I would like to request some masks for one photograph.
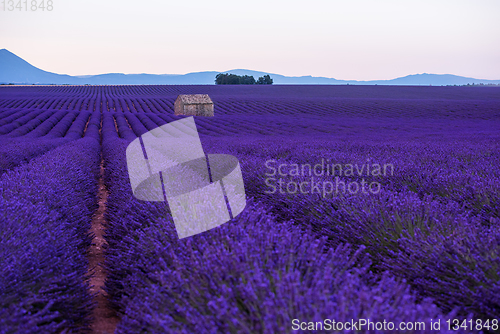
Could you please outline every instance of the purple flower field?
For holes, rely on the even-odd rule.
[[[91,223],[99,204],[98,186],[102,164],[107,195],[105,215],[105,286],[110,307],[121,317],[115,333],[500,333],[500,88],[489,87],[319,86],[60,86],[0,87],[0,333],[89,333],[95,306],[89,280],[88,255],[92,242]],[[131,141],[154,128],[184,117],[174,115],[173,104],[178,94],[209,94],[215,105],[215,117],[194,117],[205,153],[228,153],[239,158],[248,202],[244,211],[225,225],[191,237],[179,240],[167,203],[140,201],[133,196],[127,170],[125,150]],[[369,320],[375,328],[327,328],[325,318],[344,324],[361,319]],[[400,324],[419,324],[425,327],[400,329]],[[385,322],[393,322],[395,329],[375,327]],[[441,329],[430,328],[439,321]]]

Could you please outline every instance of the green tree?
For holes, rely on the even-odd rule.
[[[240,77],[236,75],[232,74],[224,73],[219,73],[216,77],[215,82],[217,85],[234,84],[240,84]]]
[[[240,76],[240,84],[244,84],[246,85],[250,84],[252,85],[256,83],[256,82],[253,76],[244,75],[246,76]]]
[[[224,73],[220,73],[215,76],[215,85],[256,85],[254,84],[262,85],[273,85],[273,79],[267,74],[262,77],[261,76],[257,82],[254,77],[250,75],[242,75],[242,76],[234,74]]]
[[[245,76],[240,76],[233,74],[224,73],[220,73],[216,75],[215,83],[218,85],[224,85],[228,84],[232,85],[239,84],[251,85],[256,84],[255,78],[253,76],[243,75]]]
[[[259,78],[256,83],[259,84],[273,84],[273,79],[269,76],[271,75],[264,75],[263,77],[259,77]]]

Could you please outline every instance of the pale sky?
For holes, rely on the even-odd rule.
[[[283,0],[254,0],[250,1],[226,0],[141,1],[53,0],[53,11],[30,11],[31,0],[27,0],[28,8],[9,10],[9,0],[5,0],[5,10],[0,2],[0,49],[5,48],[43,70],[62,74],[81,75],[117,73],[181,74],[202,71],[223,71],[242,68],[292,76],[310,75],[330,77],[347,80],[364,80],[387,79],[418,73],[452,74],[483,79],[500,79],[500,0],[343,0],[311,0],[305,1]]]

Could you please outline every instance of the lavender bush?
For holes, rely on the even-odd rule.
[[[0,265],[0,332],[51,333],[85,329],[92,306],[88,289],[85,255],[92,236],[87,235],[91,216],[96,207],[96,180],[101,148],[104,160],[106,188],[109,192],[107,207],[106,292],[123,318],[116,332],[235,333],[271,333],[292,331],[292,320],[320,321],[325,318],[406,321],[459,318],[491,319],[500,317],[499,291],[500,153],[498,129],[500,125],[499,89],[483,87],[274,86],[270,87],[194,86],[41,86],[0,88],[0,222]],[[220,227],[188,239],[178,241],[166,203],[140,202],[132,196],[125,163],[125,148],[130,141],[156,127],[182,118],[173,114],[173,104],[178,94],[208,93],[215,104],[215,117],[195,119],[206,152],[235,154],[241,164],[247,197],[252,199],[239,217]],[[330,194],[268,193],[266,161],[272,159],[279,164],[316,164],[324,157],[342,165],[374,162],[394,164],[394,175],[341,175],[341,182],[378,182],[382,189],[376,194],[336,192]],[[285,175],[285,182],[305,182],[308,176]],[[335,182],[333,176],[317,176],[318,182]]]
[[[425,144],[428,155],[419,157],[405,151],[406,143],[355,144],[351,143],[340,149],[338,143],[332,143],[332,149],[327,141],[311,142],[293,150],[292,143],[263,145],[263,142],[248,142],[241,145],[222,145],[218,143],[211,145],[211,149],[238,155],[242,163],[247,193],[258,196],[282,218],[296,221],[302,227],[309,227],[320,235],[327,235],[332,246],[344,243],[366,246],[373,263],[372,268],[377,271],[390,270],[399,277],[405,277],[420,294],[435,297],[441,306],[448,310],[460,305],[462,316],[471,312],[484,319],[498,318],[498,301],[499,267],[497,262],[498,204],[500,192],[498,169],[494,167],[498,157],[498,145],[491,141],[489,145],[472,143]],[[332,194],[324,198],[320,195],[283,193],[265,194],[270,189],[264,182],[266,170],[265,161],[272,157],[279,163],[314,163],[322,157],[331,157],[343,163],[364,163],[367,155],[373,160],[387,161],[390,151],[395,166],[403,166],[403,172],[386,178],[366,177],[368,181],[376,180],[384,186],[378,194]],[[284,177],[296,182],[305,181],[307,177]],[[341,178],[346,182],[359,180],[359,176]],[[447,160],[441,152],[452,153],[454,148],[453,158]],[[425,161],[432,161],[434,167],[428,165]],[[432,171],[432,178],[425,176]],[[323,181],[332,179],[319,177]],[[421,154],[422,149],[413,152]]]
[[[330,249],[325,238],[318,239],[315,234],[301,232],[300,228],[289,223],[276,221],[261,205],[249,203],[249,208],[237,219],[216,229],[188,239],[178,240],[166,207],[162,204],[139,201],[133,198],[128,182],[125,163],[120,152],[126,148],[127,142],[114,138],[103,144],[106,164],[106,178],[111,194],[108,200],[108,234],[107,267],[110,274],[107,281],[107,290],[113,297],[114,305],[125,314],[117,332],[129,333],[136,332],[196,332],[262,332],[266,333],[289,332],[293,318],[314,319],[357,319],[372,316],[373,321],[389,317],[396,322],[408,319],[425,321],[446,317],[428,299],[418,304],[406,285],[387,274],[375,278],[369,271],[370,263],[362,248],[355,252],[345,244]],[[366,294],[366,304],[360,304],[356,297]],[[372,305],[372,300],[381,302]]]
[[[96,208],[96,196],[99,154],[99,143],[96,139],[86,138],[63,145],[43,156],[33,159],[29,163],[8,172],[0,178],[0,240],[0,303],[2,311],[0,315],[1,333],[52,333],[67,329],[85,329],[88,324],[90,310],[92,306],[88,286],[87,262],[85,253],[93,237],[88,234],[92,214]]]

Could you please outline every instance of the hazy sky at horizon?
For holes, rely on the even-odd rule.
[[[500,79],[500,1],[496,0],[352,0],[348,1],[322,0],[297,1],[291,0],[271,0],[231,1],[227,0],[141,1],[53,0],[53,11],[29,11],[31,0],[27,1],[28,9],[9,11],[9,0],[4,11],[0,4],[0,49],[5,48],[43,70],[64,74],[83,75],[106,73],[130,73],[181,74],[200,71],[222,71],[241,68],[293,76],[310,75],[349,80],[389,79],[416,73],[452,74],[483,79]]]

